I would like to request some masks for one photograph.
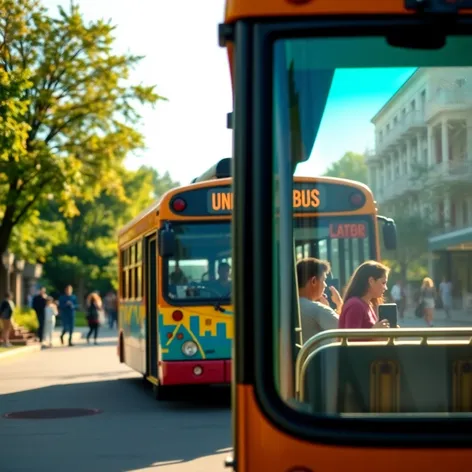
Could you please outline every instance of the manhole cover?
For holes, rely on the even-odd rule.
[[[79,417],[94,415],[102,412],[98,409],[72,408],[63,408],[61,409],[47,409],[23,411],[14,412],[3,414],[4,418],[11,419],[57,419]]]

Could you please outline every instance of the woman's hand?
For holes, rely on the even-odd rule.
[[[388,320],[384,319],[379,321],[372,326],[372,329],[383,329],[390,328],[390,324],[389,324]]]

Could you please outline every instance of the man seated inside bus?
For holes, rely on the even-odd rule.
[[[172,298],[185,298],[186,296],[185,291],[185,287],[188,283],[188,279],[185,274],[179,266],[178,261],[175,261],[175,267],[173,271],[169,275],[169,296]]]
[[[324,293],[327,286],[326,279],[331,270],[329,262],[316,259],[317,258],[306,258],[298,261],[297,266],[297,270],[299,301],[301,315],[302,331],[303,338],[305,342],[312,337],[322,331],[332,329],[337,329],[339,320],[339,314],[342,308],[342,299],[339,293],[334,286],[330,286],[331,298],[336,306],[336,310],[332,310]]]
[[[232,290],[232,283],[230,279],[230,275],[231,269],[230,265],[226,262],[222,262],[218,264],[218,277],[212,286],[213,289],[219,293],[222,297],[229,296]]]
[[[173,285],[185,285],[189,282],[186,276],[180,267],[178,262],[176,261],[174,270],[170,275],[170,283]]]

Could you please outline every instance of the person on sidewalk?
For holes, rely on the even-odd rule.
[[[104,299],[105,310],[108,316],[109,328],[112,330],[117,323],[118,305],[118,301],[117,296],[115,292],[111,290],[107,294]]]
[[[433,280],[429,277],[424,277],[420,291],[420,303],[423,307],[423,317],[428,327],[433,327],[434,314],[436,303],[436,299],[437,295]]]
[[[56,317],[58,313],[57,307],[52,297],[48,297],[46,303],[44,321],[44,327],[43,338],[46,343],[42,346],[52,348],[52,339],[54,330],[56,323]]]
[[[87,336],[87,343],[90,343],[90,338],[93,333],[94,339],[94,344],[97,345],[98,332],[103,311],[103,306],[101,298],[98,293],[92,292],[87,299],[87,318],[89,329]]]
[[[43,340],[43,336],[45,317],[45,311],[47,296],[45,287],[40,287],[38,294],[33,297],[32,303],[32,307],[36,314],[38,321],[39,326],[37,333],[40,344]]]
[[[6,292],[5,298],[2,302],[0,306],[0,318],[2,322],[2,329],[3,345],[6,347],[10,347],[13,345],[9,342],[12,324],[11,322],[15,307],[13,300],[13,294],[10,292]]]
[[[403,286],[403,282],[399,280],[394,285],[391,290],[391,295],[393,302],[397,304],[400,319],[404,319],[404,315],[406,307],[406,294]]]
[[[446,317],[449,321],[451,318],[451,313],[453,303],[453,299],[452,295],[453,287],[451,282],[444,276],[443,279],[439,286],[439,292],[444,311],[445,311]]]
[[[65,293],[59,297],[59,309],[63,327],[62,333],[60,337],[61,344],[64,344],[64,335],[69,332],[69,346],[73,346],[72,339],[73,334],[75,325],[75,312],[78,307],[77,298],[73,293],[73,289],[71,285],[68,285],[65,289]]]

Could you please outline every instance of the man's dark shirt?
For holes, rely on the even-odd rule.
[[[32,306],[36,313],[39,319],[40,318],[44,318],[46,303],[47,299],[41,295],[39,294],[33,298]]]

